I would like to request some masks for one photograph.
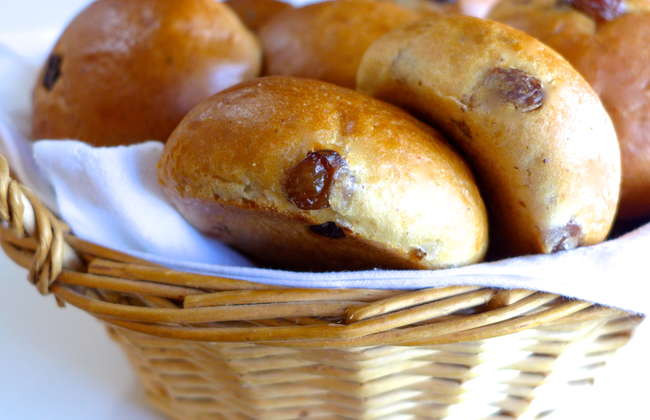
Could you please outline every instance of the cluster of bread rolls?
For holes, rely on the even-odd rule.
[[[632,105],[607,97],[611,80],[642,79],[648,70],[635,62],[631,76],[602,74],[614,69],[610,61],[583,53],[580,58],[598,68],[576,69],[556,51],[531,36],[501,23],[460,15],[470,9],[469,2],[433,4],[418,0],[335,0],[297,8],[274,0],[139,0],[97,0],[75,18],[58,41],[44,67],[34,92],[33,138],[77,138],[99,146],[135,143],[149,138],[167,142],[159,165],[159,180],[171,203],[197,228],[224,241],[265,266],[304,270],[344,270],[378,268],[445,268],[480,262],[486,255],[507,256],[561,251],[606,240],[617,213],[622,172],[649,170],[624,153],[623,168],[617,135],[642,149],[641,140],[629,139],[620,133],[640,133],[647,120],[625,110],[636,104],[650,108],[638,95]],[[597,15],[598,38],[630,32],[624,27],[603,28]],[[616,11],[617,19],[638,19],[642,5]],[[569,18],[561,28],[583,40],[582,25]],[[630,185],[649,191],[634,175]],[[645,214],[632,203],[628,215]],[[523,21],[527,11],[517,12],[517,22]]]

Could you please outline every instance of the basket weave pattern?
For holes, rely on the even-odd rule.
[[[76,238],[29,190],[11,178],[6,160],[0,155],[0,244],[11,259],[29,270],[29,279],[42,294],[53,293],[60,305],[73,304],[102,321],[125,352],[144,385],[150,403],[172,418],[279,419],[308,418],[373,419],[533,419],[544,415],[575,386],[591,383],[595,373],[616,350],[626,343],[641,318],[616,310],[537,291],[502,291],[477,287],[454,287],[416,291],[287,289],[237,280],[173,271]]]

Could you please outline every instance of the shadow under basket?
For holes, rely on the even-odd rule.
[[[18,264],[29,269],[29,279],[42,294],[52,293],[60,305],[68,304],[86,311],[106,325],[112,338],[123,348],[146,391],[150,404],[172,419],[440,419],[450,420],[543,418],[577,389],[591,384],[596,373],[616,351],[627,342],[641,318],[624,312],[551,294],[525,290],[506,291],[470,286],[411,291],[278,288],[256,283],[173,271],[76,238],[29,190],[11,178],[6,160],[0,155],[0,242],[6,254]]]

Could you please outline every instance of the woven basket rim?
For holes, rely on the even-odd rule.
[[[85,311],[109,325],[158,336],[186,340],[222,342],[246,342],[299,347],[358,347],[384,345],[427,345],[473,341],[510,334],[544,325],[587,321],[624,312],[583,301],[566,299],[559,295],[531,290],[502,290],[472,286],[458,286],[411,291],[359,289],[301,289],[280,287],[240,280],[175,271],[123,253],[79,239],[26,187],[12,177],[7,160],[0,153],[0,217],[3,222],[0,231],[2,248],[13,261],[29,270],[28,279],[43,294],[53,294],[61,306],[67,303]]]

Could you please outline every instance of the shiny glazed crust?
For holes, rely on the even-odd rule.
[[[257,41],[228,7],[213,0],[99,0],[86,8],[70,24],[57,42],[38,80],[34,93],[32,138],[80,139],[99,146],[125,144],[154,139],[164,141],[186,113],[196,104],[217,91],[258,75],[261,64],[261,51]]]
[[[620,154],[612,123],[597,96],[580,75],[554,51],[525,34],[495,22],[462,16],[448,16],[422,21],[394,31],[377,41],[368,49],[360,66],[357,82],[361,91],[415,111],[445,131],[463,149],[477,169],[478,179],[491,209],[497,249],[504,254],[546,253],[599,242],[605,239],[614,218],[619,193],[620,175]],[[526,76],[529,88],[538,82],[543,96],[525,96],[530,102],[506,97],[519,93],[520,85],[508,86],[507,75]]]
[[[527,5],[514,0],[503,0],[492,12],[490,17],[525,31],[551,46],[566,57],[592,85],[601,98],[615,125],[620,142],[623,165],[623,180],[619,216],[626,219],[632,219],[650,216],[650,116],[650,0],[624,1],[626,13],[612,20],[598,23],[582,12],[568,5],[559,5],[553,0],[535,0]]]
[[[274,0],[228,0],[223,3],[232,8],[246,26],[255,32],[273,16],[278,13],[293,7],[289,4],[282,1]]]
[[[487,218],[483,204],[469,169],[434,130],[394,107],[350,90],[319,81],[286,77],[269,77],[246,82],[216,95],[192,110],[170,137],[159,166],[159,178],[168,196],[181,213],[194,225],[253,257],[264,264],[288,269],[329,270],[375,268],[441,268],[477,262],[483,257],[487,246]],[[345,160],[345,166],[332,185],[328,207],[315,210],[302,210],[289,201],[285,187],[290,171],[310,153],[321,150],[334,150]],[[309,227],[334,222],[346,237],[336,239],[315,234]]]
[[[274,16],[259,32],[265,56],[265,75],[288,75],[318,79],[353,89],[358,65],[365,50],[374,40],[394,28],[419,18],[420,14],[391,3],[368,0],[339,0],[315,4],[282,12]]]

